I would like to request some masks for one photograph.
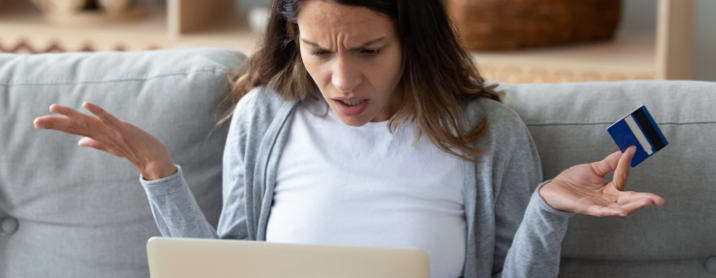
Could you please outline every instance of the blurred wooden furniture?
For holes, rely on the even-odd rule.
[[[52,24],[71,26],[82,26],[102,24],[108,21],[128,21],[137,20],[145,15],[144,7],[140,2],[133,4],[128,0],[30,0],[33,4],[42,11],[45,21]]]
[[[525,49],[540,47],[548,47],[604,41],[613,39],[621,18],[622,0],[458,0],[444,0],[446,9],[467,48],[472,51],[495,51]]]
[[[692,79],[693,57],[693,32],[694,0],[659,0],[658,9],[656,34],[621,31],[613,41],[569,46],[513,51],[489,52],[472,52],[484,76],[489,80],[500,82],[521,83],[541,83],[564,82],[632,80],[641,79]]]
[[[113,50],[126,51],[213,46],[239,50],[250,53],[259,35],[250,31],[244,16],[236,14],[233,0],[167,0],[166,7],[147,7],[146,16],[138,20],[121,22],[102,22],[72,26],[51,24],[46,21],[41,11],[32,4],[30,0],[0,0],[0,52],[29,53],[87,51],[108,51]]]
[[[45,22],[40,12],[27,0],[1,0],[0,5],[0,52],[38,53],[43,52],[118,50],[139,50],[209,46],[239,50],[251,54],[259,35],[250,31],[245,16],[236,12],[233,0],[167,0],[167,7],[156,7],[149,10],[146,18],[134,22],[112,23],[73,27],[54,26]],[[691,79],[693,62],[693,26],[694,0],[659,0],[657,34],[619,32],[614,41],[559,47],[501,52],[472,52],[484,76],[491,81],[517,83],[534,83],[631,80],[638,79]]]

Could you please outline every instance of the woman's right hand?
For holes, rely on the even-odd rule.
[[[54,104],[50,106],[50,111],[65,116],[50,115],[38,117],[33,121],[36,129],[51,129],[77,135],[84,136],[77,144],[83,147],[92,147],[126,159],[136,166],[146,180],[154,180],[173,175],[178,171],[172,161],[167,147],[153,136],[128,122],[119,120],[95,104],[85,102],[82,106],[98,117],[96,118],[67,107]]]

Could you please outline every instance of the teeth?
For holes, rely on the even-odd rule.
[[[359,104],[363,102],[363,100],[343,100],[345,101],[341,101],[347,106],[354,106]]]

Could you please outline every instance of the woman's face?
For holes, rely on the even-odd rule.
[[[400,94],[395,92],[403,73],[401,48],[394,24],[388,16],[363,7],[357,7],[321,1],[308,1],[302,3],[298,17],[300,49],[303,63],[331,108],[344,124],[351,126],[361,126],[370,121],[386,121],[396,112],[401,103]]]

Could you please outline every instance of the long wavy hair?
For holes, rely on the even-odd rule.
[[[486,86],[484,80],[473,63],[471,55],[465,50],[448,16],[441,0],[421,0],[419,4],[412,0],[322,0],[350,6],[365,7],[388,16],[395,24],[402,49],[404,73],[398,85],[402,87],[403,103],[390,120],[389,127],[392,132],[401,124],[411,121],[416,123],[416,141],[423,135],[427,136],[440,150],[464,160],[475,161],[484,151],[475,144],[488,130],[487,115],[476,125],[467,130],[463,125],[461,118],[467,103],[478,98],[486,98],[501,101],[493,86]],[[253,88],[264,85],[264,91],[275,91],[285,100],[303,100],[312,95],[312,90],[315,84],[302,63],[298,40],[299,31],[297,18],[301,2],[314,0],[275,0],[271,3],[268,24],[257,49],[248,60],[230,74],[232,93],[227,100],[232,106],[218,124],[230,119],[239,100]]]

